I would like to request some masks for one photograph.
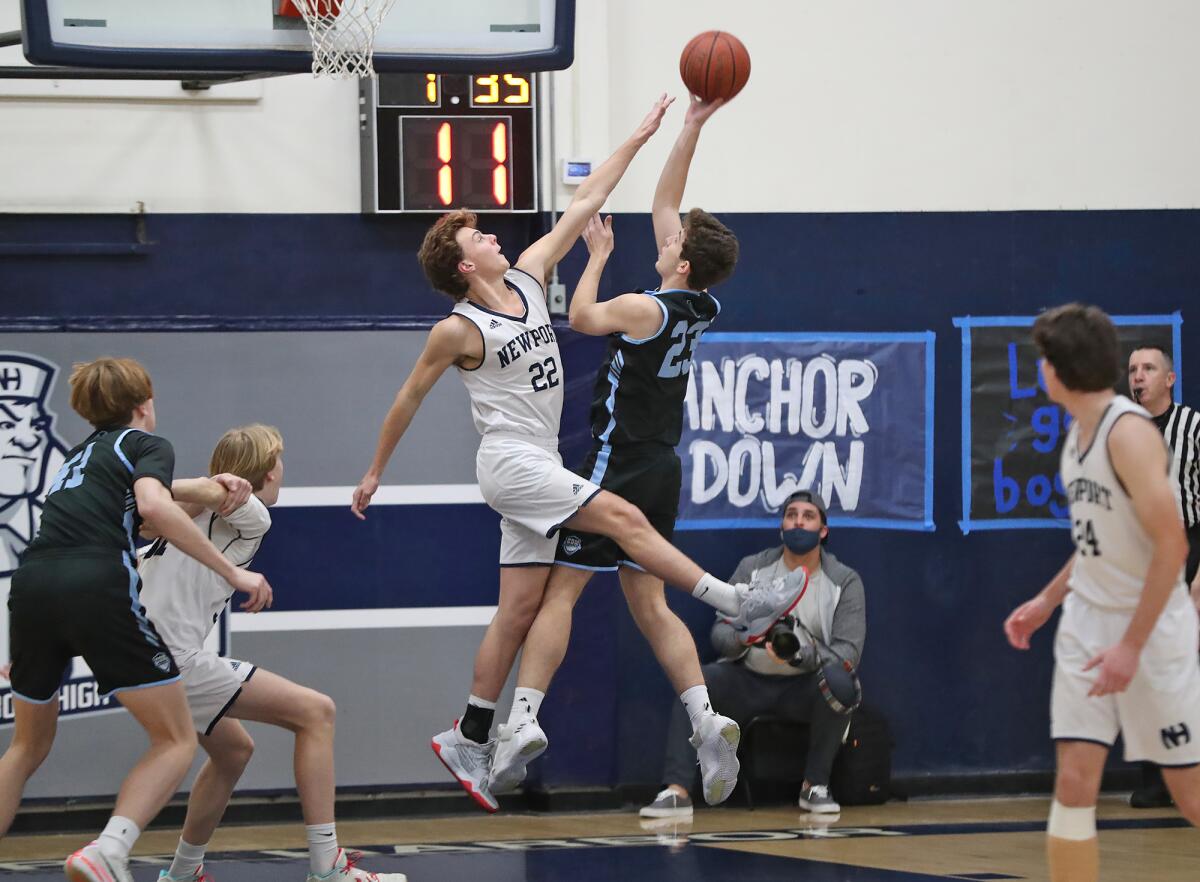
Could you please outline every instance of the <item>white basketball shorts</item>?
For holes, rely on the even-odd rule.
[[[208,650],[173,653],[181,673],[187,700],[196,731],[207,736],[232,706],[244,683],[249,680],[256,670],[256,666],[250,663],[220,656]]]
[[[500,566],[517,566],[552,565],[554,561],[558,529],[601,490],[598,486],[564,467],[557,449],[557,439],[546,440],[506,433],[489,433],[483,436],[477,455],[477,477],[482,494],[488,505],[501,515]]]
[[[1055,642],[1055,669],[1051,700],[1051,727],[1054,740],[1086,740],[1112,746],[1119,731],[1123,735],[1126,761],[1150,761],[1166,767],[1200,765],[1200,662],[1197,657],[1200,629],[1196,609],[1181,591],[1167,604],[1141,654],[1137,672],[1124,692],[1098,697],[1087,696],[1097,677],[1097,669],[1082,671],[1089,660],[1121,640],[1133,613],[1099,608],[1071,593],[1066,598]]]

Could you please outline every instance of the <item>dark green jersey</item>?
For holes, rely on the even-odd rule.
[[[591,411],[592,432],[595,440],[608,446],[651,441],[674,448],[679,442],[682,429],[683,407],[694,346],[720,311],[720,303],[707,292],[674,289],[665,291],[649,290],[642,293],[654,299],[662,311],[663,319],[658,333],[639,341],[622,334],[611,335],[608,352],[597,377]]]
[[[60,549],[87,548],[134,552],[134,541],[141,524],[133,491],[134,482],[143,476],[160,480],[169,489],[173,478],[174,450],[167,440],[138,429],[122,427],[97,431],[68,453],[67,459],[48,490],[38,532],[26,552],[45,552]]]

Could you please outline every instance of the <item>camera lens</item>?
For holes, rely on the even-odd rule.
[[[770,642],[775,655],[782,659],[791,659],[796,655],[800,647],[799,639],[792,630],[784,626],[776,626],[770,633]]]

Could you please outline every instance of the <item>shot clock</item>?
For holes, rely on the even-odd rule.
[[[362,116],[363,211],[370,213],[411,212],[442,212],[462,206],[480,212],[532,212],[537,209],[536,114],[534,79],[530,73],[487,72],[470,74],[401,73],[380,75],[377,80],[363,79],[361,88]]]

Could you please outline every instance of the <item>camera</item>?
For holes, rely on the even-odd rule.
[[[791,660],[796,656],[800,648],[800,641],[794,631],[796,622],[793,616],[786,616],[771,627],[766,636],[766,642],[769,643],[775,655],[782,660]]]

